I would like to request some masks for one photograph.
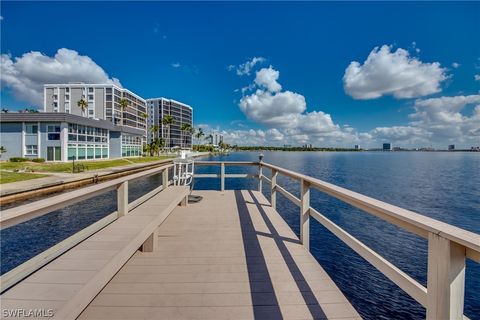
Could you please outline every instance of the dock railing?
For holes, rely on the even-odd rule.
[[[264,181],[270,184],[271,196],[271,206],[276,209],[278,191],[299,208],[300,232],[300,241],[309,250],[310,238],[310,218],[315,219],[322,225],[419,303],[426,308],[426,319],[458,319],[467,318],[463,315],[465,284],[465,263],[466,257],[480,264],[480,235],[405,209],[378,200],[300,173],[264,162],[206,161],[195,161],[195,166],[220,166],[220,174],[195,174],[193,178],[219,178],[222,192],[225,188],[225,178],[258,178],[258,190],[262,192]],[[418,235],[428,240],[427,288],[363,243],[337,225],[317,210],[310,206],[310,191],[313,188],[364,211],[365,212]],[[278,175],[285,176],[299,182],[300,199],[278,184]],[[225,174],[225,166],[258,166],[258,174]],[[270,179],[263,172],[263,167],[272,170]]]
[[[90,198],[100,195],[109,191],[116,190],[117,196],[117,210],[60,242],[48,249],[4,274],[0,278],[1,292],[3,292],[59,256],[114,221],[123,216],[167,187],[171,184],[168,171],[174,165],[170,163],[165,165],[122,177],[98,184],[44,199],[2,211],[0,217],[0,228],[4,229],[21,223]],[[129,181],[154,175],[162,173],[162,185],[154,189],[137,199],[129,203],[128,196],[128,191]]]
[[[387,203],[363,195],[311,177],[261,161],[257,162],[223,161],[195,161],[195,166],[220,166],[220,174],[194,174],[194,178],[220,178],[220,190],[225,190],[225,178],[253,178],[258,180],[258,190],[262,192],[263,182],[270,184],[272,207],[276,209],[278,192],[299,207],[300,233],[300,240],[308,250],[310,241],[310,217],[316,220],[376,268],[408,294],[426,308],[428,319],[462,319],[463,314],[465,283],[465,258],[480,262],[480,235]],[[0,218],[0,227],[3,229],[112,190],[117,191],[117,210],[109,215],[6,273],[0,279],[2,292],[112,222],[155,195],[170,184],[168,173],[173,164],[155,168],[48,198],[2,211]],[[403,228],[428,240],[428,261],[427,288],[327,218],[320,212],[310,206],[310,192],[312,188],[329,195],[399,227]],[[128,183],[133,180],[162,172],[162,185],[156,188],[133,202],[128,203]],[[299,182],[300,197],[298,198],[278,184],[278,175],[283,175]],[[225,173],[225,166],[246,166],[256,168],[256,173]],[[272,171],[269,179],[264,173],[264,168]]]

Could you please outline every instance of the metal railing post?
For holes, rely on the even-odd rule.
[[[124,215],[128,214],[128,212],[128,180],[121,183],[117,186],[117,207],[118,217],[126,216]]]
[[[168,172],[168,168],[167,168],[162,171],[162,182],[163,190],[165,190],[168,186],[168,180],[169,182],[168,175],[169,175]]]
[[[225,165],[223,161],[221,164],[221,191],[224,191],[225,189]]]
[[[300,191],[300,198],[301,202],[300,209],[300,240],[303,245],[309,250],[309,230],[310,208],[310,183],[302,179],[300,182],[301,186]]]
[[[271,184],[271,204],[272,208],[276,209],[276,197],[277,189],[276,191],[277,181],[278,171],[274,169],[272,169]]]
[[[463,319],[464,296],[465,286],[465,257],[466,249],[462,246],[438,235],[433,233],[429,233],[428,242],[428,263],[427,286],[427,296],[426,319]]]

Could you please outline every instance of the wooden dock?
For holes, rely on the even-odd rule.
[[[123,267],[82,313],[79,319],[327,319],[360,319],[359,315],[319,264],[298,240],[294,233],[261,193],[254,191],[195,191],[204,198],[201,202],[184,207],[177,207],[159,229],[159,249],[154,252],[137,252]]]
[[[117,210],[0,276],[1,317],[20,319],[29,312],[25,319],[184,319],[360,319],[359,315],[309,251],[310,219],[317,221],[425,308],[427,319],[463,319],[466,259],[480,263],[480,235],[299,173],[264,162],[195,161],[195,166],[219,166],[219,173],[190,174],[189,178],[220,178],[220,191],[193,191],[204,200],[186,206],[189,187],[180,185],[178,176],[169,177],[172,163],[2,211],[0,215],[0,229],[7,228],[112,190],[117,192]],[[423,285],[343,229],[310,205],[310,189],[319,191],[424,238],[428,243],[427,287]],[[300,235],[296,236],[276,210],[276,200],[279,193],[299,208],[298,214]],[[128,198],[129,182],[156,174],[162,174],[162,184],[129,203]],[[271,192],[270,202],[257,190],[225,191],[225,179],[258,179],[258,189],[263,191],[262,183],[267,183]],[[276,182],[279,174],[299,182],[299,197]],[[225,169],[231,166],[257,167],[257,173],[230,173]]]

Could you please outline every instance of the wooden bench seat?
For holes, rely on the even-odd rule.
[[[53,309],[53,319],[76,319],[83,310],[131,257],[139,249],[146,251],[153,251],[157,248],[158,235],[157,230],[159,226],[179,204],[186,205],[189,192],[189,187],[169,187],[137,207],[125,216],[121,217],[34,273],[0,296],[2,308],[11,310],[16,309],[30,310],[35,309]]]

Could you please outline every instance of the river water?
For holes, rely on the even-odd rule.
[[[383,201],[402,207],[480,234],[480,153],[374,152],[264,152],[264,161],[321,179]],[[425,311],[421,306],[318,223],[311,220],[311,252],[365,319],[421,319],[425,317]],[[345,230],[360,240],[421,283],[426,286],[427,252],[427,243],[424,239],[314,190],[311,191],[311,205]],[[115,210],[116,196],[113,191],[1,231],[1,270],[2,274]],[[480,319],[480,265],[467,260],[465,314],[472,319]],[[298,208],[278,193],[277,210],[298,235]],[[130,202],[161,184],[161,175],[156,175],[130,183]],[[258,152],[239,152],[228,155],[207,157],[201,160],[258,161]],[[226,179],[226,189],[245,189],[258,187],[254,179]],[[221,183],[216,179],[196,179],[194,189],[219,189]],[[298,182],[279,176],[278,183],[297,196],[299,192]],[[226,173],[255,173],[256,168],[240,167],[227,167]],[[198,167],[195,172],[202,173],[220,172],[218,167]],[[270,196],[268,183],[264,183],[264,194]],[[264,170],[266,175],[270,174],[269,170]]]

